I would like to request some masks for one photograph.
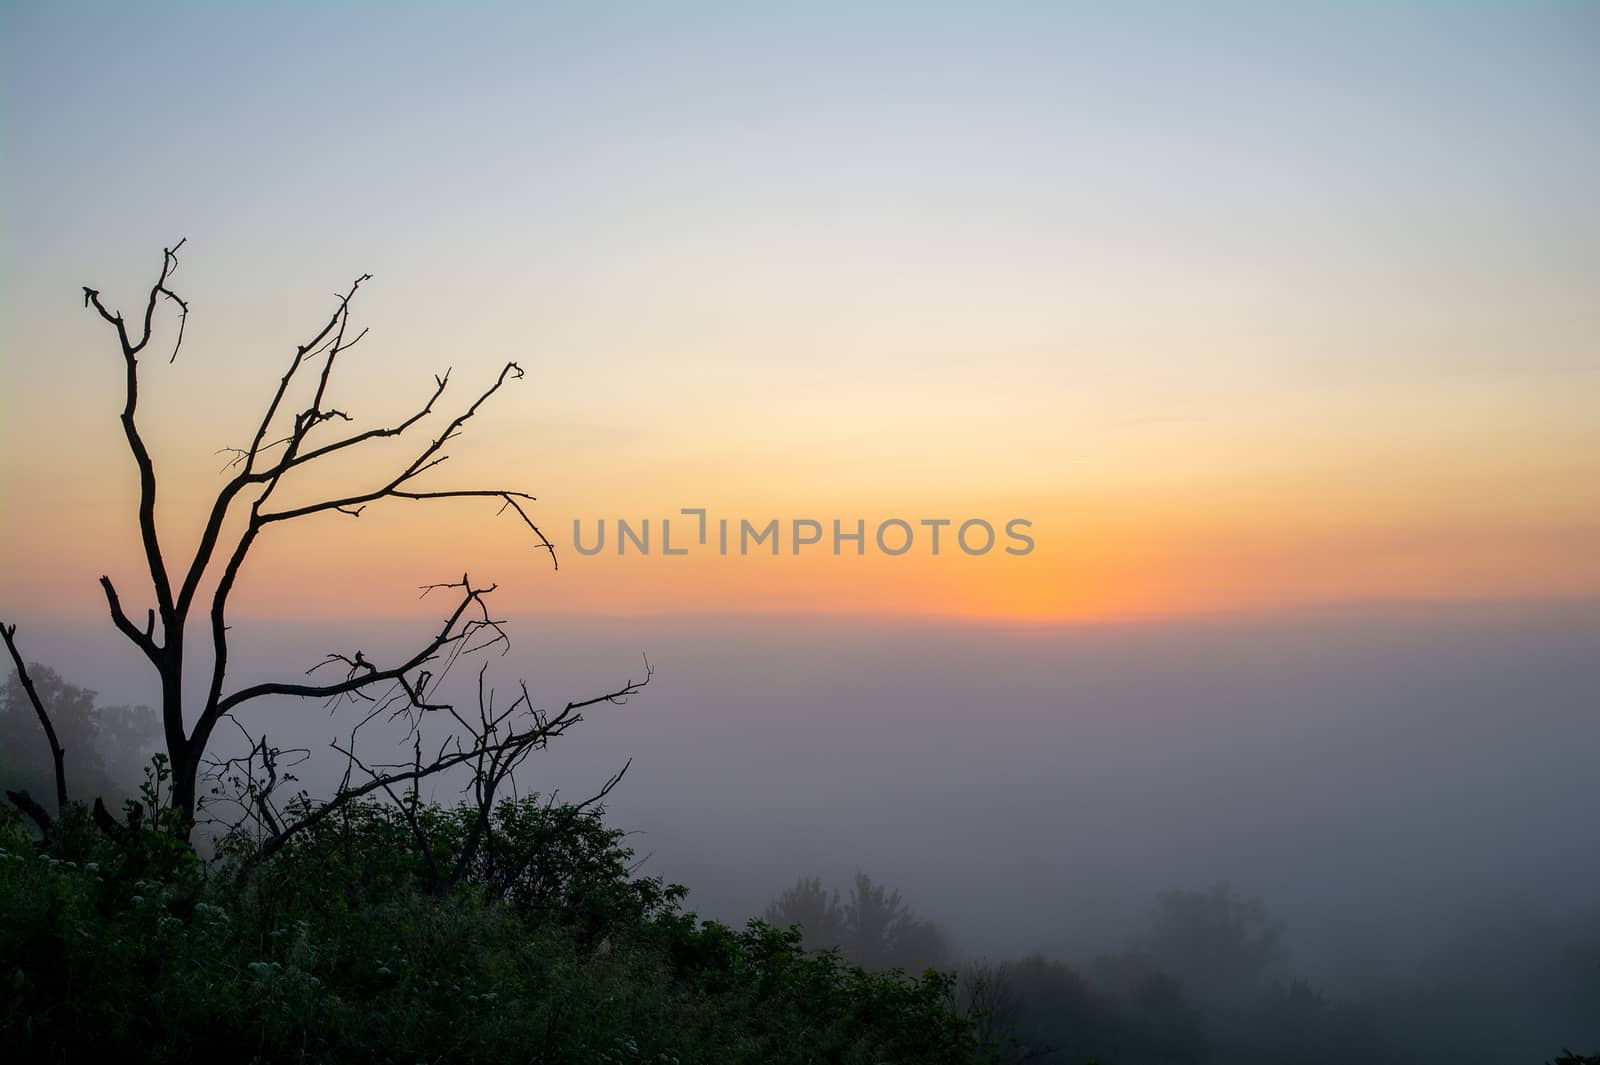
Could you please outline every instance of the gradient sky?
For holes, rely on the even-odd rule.
[[[193,308],[178,364],[147,360],[145,425],[163,463],[161,513],[173,548],[187,547],[228,445],[240,443],[285,360],[356,273],[374,273],[356,308],[373,335],[350,355],[339,406],[381,422],[407,411],[446,365],[464,396],[514,358],[530,372],[458,442],[437,484],[526,487],[564,559],[558,574],[491,505],[395,506],[310,523],[266,541],[244,577],[236,611],[268,616],[412,611],[415,585],[471,571],[500,581],[512,609],[621,613],[769,610],[1075,619],[1362,600],[1576,598],[1600,592],[1600,9],[1583,4],[1264,5],[624,5],[278,8],[7,3],[3,16],[4,279],[0,602],[14,612],[80,615],[101,610],[94,577],[110,571],[137,601],[132,468],[118,437],[118,357],[106,328],[80,306],[84,283],[132,312],[169,242],[189,238],[176,284]],[[570,548],[572,519],[658,519],[690,505],[732,518],[1031,518],[1038,547],[1030,557],[579,558]]]

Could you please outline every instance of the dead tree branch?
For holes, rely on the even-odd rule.
[[[311,828],[355,802],[381,790],[393,795],[390,789],[466,767],[473,772],[473,785],[492,803],[493,787],[488,786],[483,766],[495,767],[495,787],[510,771],[499,767],[515,766],[530,752],[541,748],[582,720],[581,710],[602,703],[622,704],[646,686],[654,672],[647,662],[643,680],[629,680],[614,691],[565,704],[558,712],[535,709],[525,689],[511,707],[492,718],[494,727],[484,727],[467,739],[458,735],[446,741],[434,757],[424,764],[418,754],[411,763],[395,765],[368,765],[356,755],[354,741],[329,743],[331,749],[347,759],[347,763],[367,778],[360,784],[347,780],[328,801],[319,804],[278,831],[265,835],[256,851],[240,865],[237,875],[242,879],[261,862],[269,858],[299,834]],[[619,772],[589,804],[604,796],[622,778]],[[482,722],[492,720],[486,710]]]
[[[38,693],[15,640],[16,626],[0,623],[0,633],[13,661],[20,684],[27,696],[48,742],[52,758],[58,816],[68,801],[68,793],[64,763],[65,752],[59,741],[51,718]],[[43,809],[24,792],[17,793],[8,792],[8,796],[44,830],[49,830],[48,816],[41,820]]]

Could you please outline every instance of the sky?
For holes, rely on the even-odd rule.
[[[492,683],[525,678],[542,706],[610,689],[652,661],[651,687],[624,707],[600,706],[517,783],[584,795],[633,757],[611,809],[653,871],[688,883],[700,912],[739,921],[799,876],[872,872],[948,928],[967,957],[1040,949],[1073,958],[1122,941],[1158,890],[1231,880],[1289,922],[1297,972],[1334,988],[1411,974],[1474,906],[1548,911],[1553,943],[1600,942],[1592,899],[1600,833],[1590,811],[1600,681],[1600,10],[1593,3],[1214,3],[317,5],[3,3],[0,25],[0,619],[19,624],[25,652],[114,704],[157,701],[151,671],[107,623],[97,577],[113,575],[133,616],[145,611],[118,349],[81,289],[136,314],[169,246],[186,237],[174,286],[191,306],[179,356],[169,307],[141,364],[140,420],[159,467],[158,515],[168,552],[181,557],[289,359],[364,272],[352,319],[371,333],[341,359],[331,399],[363,428],[405,418],[452,369],[440,413],[460,411],[513,359],[527,371],[476,415],[423,487],[525,489],[561,567],[491,501],[389,504],[274,527],[251,555],[230,606],[233,683],[296,675],[332,649],[382,658],[438,628],[433,581],[490,580],[513,639]],[[260,702],[247,727],[319,752],[303,779],[332,787],[326,742],[344,727],[316,705]],[[1539,1060],[1551,1053],[1548,986],[1477,958],[1530,1000],[1514,1058],[1462,1020],[1463,1060]],[[285,486],[286,500],[369,487],[431,439],[437,420],[398,444]],[[779,551],[737,549],[744,521],[779,524]],[[983,520],[998,536],[980,556],[951,545],[961,523]],[[651,551],[616,554],[618,519],[651,528]],[[873,534],[894,518],[914,533],[910,551],[890,555]],[[864,553],[832,552],[833,521],[865,527]],[[794,521],[817,521],[823,541],[793,550]]]
[[[4,14],[4,192],[4,600],[67,616],[98,610],[98,573],[137,579],[131,467],[118,437],[119,369],[108,329],[80,306],[82,284],[135,311],[167,245],[188,237],[176,286],[192,306],[181,358],[145,360],[144,420],[162,470],[160,513],[175,554],[191,544],[227,447],[242,440],[289,355],[359,272],[374,273],[355,308],[370,337],[348,356],[336,398],[367,425],[404,415],[448,366],[456,404],[514,359],[529,372],[468,427],[433,486],[525,488],[562,556],[559,573],[491,503],[374,508],[357,521],[330,516],[271,537],[244,575],[236,611],[283,617],[305,607],[354,616],[414,609],[416,585],[467,569],[500,582],[512,609],[633,614],[766,611],[1073,621],[1351,601],[1572,599],[1600,594],[1599,221],[1591,190],[1600,186],[1600,19],[1589,5],[799,5],[282,6],[7,4]],[[733,519],[869,522],[866,558],[818,548],[773,557],[661,556],[659,522],[688,506]],[[874,551],[871,532],[886,518],[1031,522],[1029,555]],[[651,556],[579,555],[572,530],[621,519],[657,527]],[[378,475],[377,464],[342,469],[347,485]]]

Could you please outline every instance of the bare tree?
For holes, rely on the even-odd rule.
[[[159,676],[164,739],[172,770],[172,799],[187,833],[195,825],[201,775],[216,728],[251,703],[278,697],[311,698],[366,706],[347,743],[332,745],[346,760],[345,780],[334,798],[304,816],[322,818],[343,803],[460,767],[471,773],[478,800],[487,811],[499,786],[526,755],[577,721],[581,707],[624,700],[649,680],[630,681],[603,695],[573,701],[555,713],[536,708],[524,685],[517,701],[495,713],[487,705],[475,723],[439,694],[440,684],[461,657],[509,645],[506,634],[486,603],[495,586],[474,584],[469,578],[425,587],[423,593],[449,593],[453,601],[442,623],[411,652],[392,661],[374,661],[360,650],[333,652],[303,676],[230,687],[229,604],[236,582],[259,538],[273,529],[324,514],[358,518],[369,505],[390,500],[492,499],[519,518],[555,566],[555,550],[525,509],[535,497],[509,488],[438,488],[424,477],[449,458],[445,448],[500,389],[525,376],[517,362],[506,362],[488,388],[474,395],[387,472],[364,489],[311,502],[278,503],[279,488],[333,455],[347,456],[378,440],[416,435],[447,394],[451,372],[435,376],[426,397],[411,414],[391,424],[334,432],[355,419],[333,399],[334,373],[341,357],[367,335],[351,329],[351,303],[370,275],[362,274],[339,296],[328,319],[296,349],[244,447],[229,448],[228,476],[210,507],[192,555],[174,561],[157,524],[157,468],[139,427],[140,369],[155,332],[158,308],[171,305],[179,315],[169,362],[176,361],[190,305],[172,289],[181,242],[164,250],[160,271],[134,324],[105,305],[98,290],[84,286],[83,299],[113,331],[126,377],[120,423],[139,478],[137,522],[154,602],[141,625],[134,621],[110,575],[99,578],[112,622],[149,662]],[[269,853],[306,825],[285,821],[271,803],[281,753],[251,736],[247,760],[210,764],[223,773],[249,767],[244,806],[264,829],[262,852]],[[368,766],[356,755],[355,738],[362,725],[383,713],[409,718],[414,758],[402,766]],[[50,742],[55,764],[58,807],[68,800],[63,757],[46,708],[33,694],[14,641],[14,626],[1,629]],[[461,729],[425,761],[417,728],[425,716],[447,714]],[[210,629],[210,661],[185,660],[185,637],[191,622]],[[205,694],[192,705],[185,697],[186,680],[198,672]],[[47,827],[35,802],[30,814]]]
[[[300,834],[339,814],[349,805],[380,793],[390,800],[408,824],[419,856],[430,866],[430,887],[441,890],[458,884],[476,863],[479,881],[496,883],[492,817],[501,789],[527,756],[582,721],[582,709],[601,703],[622,703],[647,683],[652,671],[647,660],[642,681],[628,680],[615,691],[568,703],[555,712],[536,708],[524,682],[509,705],[496,710],[494,691],[485,684],[486,666],[479,669],[476,712],[469,717],[454,707],[441,707],[456,725],[426,758],[414,704],[403,694],[379,701],[353,722],[347,738],[329,744],[346,761],[343,778],[331,798],[313,805],[304,791],[294,792],[287,806],[280,801],[280,791],[296,779],[290,770],[309,757],[309,750],[276,748],[231,719],[248,742],[246,753],[225,759],[207,759],[202,779],[212,782],[214,795],[234,813],[212,819],[231,832],[253,834],[254,851],[237,868],[241,877]],[[466,773],[471,824],[447,874],[435,865],[435,855],[418,820],[420,781],[458,768]],[[362,728],[387,712],[389,717],[411,716],[412,756],[405,762],[369,762],[356,752]],[[608,797],[631,766],[631,759],[592,796],[569,806],[577,814]],[[514,880],[520,870],[511,868],[502,879]]]
[[[15,640],[16,626],[0,623],[0,634],[15,665],[17,682],[25,693],[46,738],[50,751],[57,809],[58,815],[69,800],[65,766],[65,751],[59,739],[51,717],[31,677]],[[8,798],[47,832],[52,820],[48,812],[25,789],[20,791],[7,791]]]

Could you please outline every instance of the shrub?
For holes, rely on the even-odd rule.
[[[795,934],[755,922],[740,930],[682,911],[683,888],[630,873],[632,853],[599,814],[531,799],[503,802],[494,811],[491,845],[450,878],[476,810],[355,803],[300,835],[264,864],[239,877],[242,840],[230,841],[215,864],[166,862],[159,803],[122,840],[93,839],[74,859],[41,852],[13,818],[0,823],[0,977],[8,988],[0,1014],[0,1046],[10,1060],[389,1062],[439,1061],[550,1062],[971,1062],[984,1058],[972,1029],[951,1009],[952,980],[935,972],[919,978],[868,973],[830,952],[807,953]]]

